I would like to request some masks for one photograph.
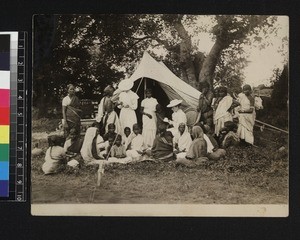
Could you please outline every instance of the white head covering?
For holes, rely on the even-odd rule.
[[[174,100],[170,101],[170,104],[166,106],[169,108],[174,107],[182,103],[182,100],[176,99],[175,98]]]
[[[119,89],[122,91],[126,91],[131,89],[132,88],[134,84],[132,80],[130,79],[127,79],[123,80],[119,83],[118,88]]]
[[[80,152],[82,157],[86,162],[90,162],[94,160],[95,160],[92,154],[92,146],[93,140],[97,134],[97,130],[99,130],[95,127],[89,127],[86,132],[83,143],[82,148]],[[102,138],[100,135],[98,136],[101,138]],[[103,139],[102,140],[103,142]]]

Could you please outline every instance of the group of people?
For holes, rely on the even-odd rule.
[[[251,89],[250,85],[245,85],[242,92],[237,96],[228,95],[226,87],[219,87],[213,91],[207,82],[201,83],[199,89],[201,93],[197,110],[198,112],[197,118],[192,125],[188,125],[187,116],[181,107],[182,99],[173,99],[166,107],[172,109],[173,113],[171,119],[166,118],[162,106],[152,95],[152,89],[145,89],[146,98],[141,101],[140,112],[142,116],[142,127],[137,122],[138,95],[132,91],[133,83],[129,78],[120,82],[116,91],[112,86],[107,86],[104,90],[104,96],[101,100],[98,107],[98,114],[92,126],[88,128],[83,139],[80,135],[80,102],[75,93],[75,88],[72,84],[68,86],[68,95],[62,101],[64,135],[66,139],[63,146],[56,135],[48,137],[49,147],[46,153],[43,169],[44,173],[48,174],[57,172],[62,164],[67,164],[73,167],[78,166],[81,162],[85,164],[94,164],[102,160],[108,163],[116,162],[123,163],[148,159],[171,161],[188,166],[194,166],[208,160],[217,160],[225,156],[227,147],[241,143],[252,145],[254,143],[253,130],[255,115],[254,99],[251,94]],[[116,108],[120,108],[120,115],[116,113]]]

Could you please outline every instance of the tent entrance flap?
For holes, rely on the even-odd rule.
[[[158,103],[161,105],[163,110],[168,118],[171,118],[172,113],[172,109],[165,107],[169,104],[170,100],[164,89],[162,87],[160,83],[155,80],[144,77],[143,77],[134,82],[134,87],[133,85],[132,91],[137,92],[135,93],[139,96],[138,103],[138,109],[135,111],[138,113],[141,111],[141,103],[144,98],[144,92],[145,85],[147,89],[148,88],[152,89],[152,96],[157,99]],[[137,113],[138,123],[141,124],[142,122],[142,118],[141,114],[138,114]]]
[[[130,79],[134,81],[138,81],[142,77],[155,80],[166,90],[166,92],[170,99],[175,98],[176,93],[176,98],[183,99],[187,103],[186,105],[195,109],[197,108],[199,98],[201,93],[196,89],[191,86],[187,83],[182,80],[178,77],[163,64],[158,62],[153,58],[145,51],[143,57],[140,62],[133,74],[131,75]]]

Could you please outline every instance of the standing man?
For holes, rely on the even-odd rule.
[[[199,114],[196,123],[199,121],[203,123],[203,125],[207,125],[212,128],[213,126],[213,116],[212,101],[214,97],[212,90],[210,90],[210,86],[208,82],[200,82],[199,91],[200,89],[201,94],[199,99],[198,106],[197,110]]]

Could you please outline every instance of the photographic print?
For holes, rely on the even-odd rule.
[[[288,216],[289,131],[288,127],[289,81],[288,53],[289,49],[289,20],[287,16],[256,15],[198,15],[176,14],[90,14],[82,15],[71,14],[67,15],[35,15],[33,19],[33,62],[31,192],[32,215],[136,216]]]

